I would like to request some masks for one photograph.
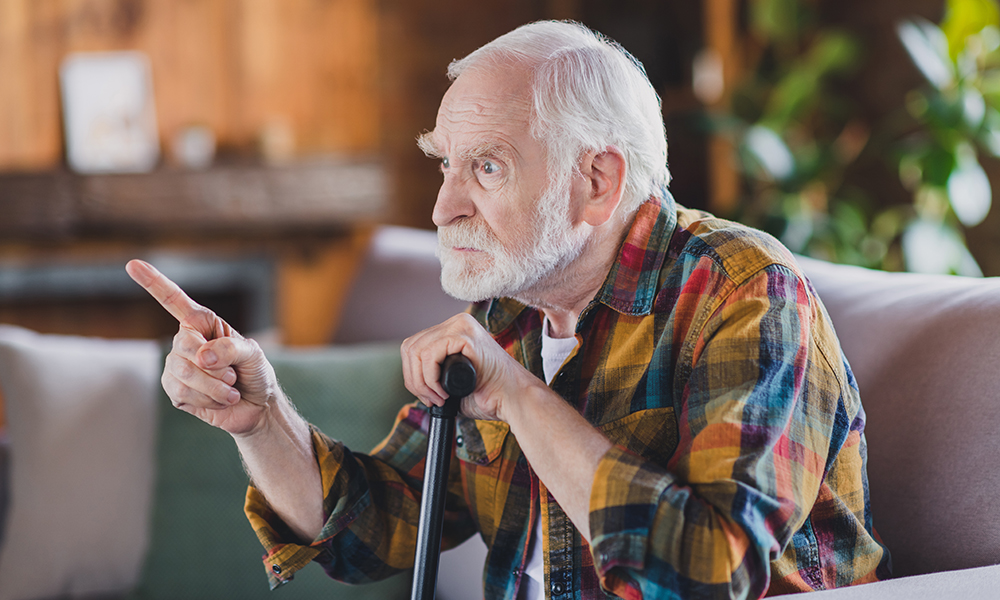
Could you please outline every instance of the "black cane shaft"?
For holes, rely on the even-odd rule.
[[[454,418],[440,417],[431,418],[425,473],[425,481],[418,529],[412,600],[430,600],[434,598],[439,567],[440,549],[443,525],[446,485],[438,485],[437,481],[447,483]]]
[[[462,398],[471,394],[475,387],[476,375],[470,361],[462,355],[450,355],[442,364],[441,384],[450,396],[443,407],[432,407],[425,467],[424,482],[416,546],[414,576],[411,600],[434,600],[438,571],[451,450],[454,433],[454,421]]]

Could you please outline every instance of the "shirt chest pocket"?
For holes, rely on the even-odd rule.
[[[511,431],[505,423],[490,421],[477,421],[459,416],[456,421],[456,437],[455,442],[456,456],[460,464],[463,488],[469,508],[485,541],[491,546],[499,528],[503,510],[496,508],[505,506],[510,486],[500,482],[509,482],[517,461],[504,459],[505,443]],[[508,453],[515,450],[508,448]]]
[[[503,450],[504,441],[509,433],[509,426],[505,423],[494,421],[479,421],[458,416],[456,420],[456,455],[460,461],[481,466],[490,465],[499,457]]]
[[[675,451],[678,443],[678,431],[676,418],[673,407],[664,407],[638,411],[620,419],[601,425],[600,429],[611,441],[661,466],[665,466]]]

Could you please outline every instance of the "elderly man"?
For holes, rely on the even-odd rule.
[[[621,48],[577,24],[544,22],[521,27],[449,66],[452,84],[442,101],[434,130],[419,137],[421,149],[439,160],[443,181],[432,216],[439,229],[442,282],[447,293],[476,303],[471,310],[402,343],[404,380],[419,402],[404,408],[387,440],[369,455],[357,454],[304,423],[284,395],[261,351],[143,262],[130,263],[128,272],[182,322],[162,379],[175,406],[233,434],[252,480],[246,512],[267,550],[265,564],[275,586],[314,559],[333,577],[354,583],[380,578],[412,566],[428,418],[426,406],[444,402],[439,365],[447,354],[462,353],[474,363],[480,380],[459,416],[445,517],[445,542],[451,546],[478,532],[490,550],[483,574],[485,598],[743,598],[875,581],[887,576],[888,554],[874,536],[867,498],[864,416],[856,387],[824,309],[788,252],[767,235],[678,206],[667,192],[666,145],[659,100],[638,63]]]

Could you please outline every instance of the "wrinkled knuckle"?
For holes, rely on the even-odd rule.
[[[165,377],[160,381],[163,388],[166,393],[168,398],[173,406],[176,407],[183,403],[183,399],[182,392],[184,388],[172,378]]]
[[[190,404],[196,397],[196,392],[191,388],[183,384],[178,385],[172,397],[174,401],[175,406],[179,406],[181,404]]]
[[[194,339],[193,341],[189,335],[179,343],[178,350],[183,356],[193,356],[198,350],[200,346]]]
[[[471,315],[467,313],[458,313],[453,319],[455,323],[463,327],[472,327],[478,325],[478,321]]]
[[[263,355],[263,350],[259,343],[255,339],[249,338],[242,340],[248,345],[248,349],[251,355],[258,356]],[[236,341],[231,341],[230,344],[235,345]]]
[[[193,355],[201,345],[201,341],[191,334],[190,330],[182,329],[175,335],[173,346],[175,352],[178,352],[184,355]]]
[[[194,310],[193,314],[199,318],[204,319],[209,322],[213,322],[218,316],[211,310],[203,306],[199,306]]]
[[[221,404],[223,404],[228,395],[229,388],[220,382],[219,384],[212,386],[211,399]]]
[[[229,354],[233,347],[233,342],[231,338],[225,337],[212,340],[207,344],[216,354],[220,356]]]
[[[193,364],[186,360],[175,361],[172,370],[177,378],[182,381],[189,381],[195,374],[195,368]]]

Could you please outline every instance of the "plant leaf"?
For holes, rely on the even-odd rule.
[[[744,144],[765,171],[775,180],[785,180],[793,174],[795,166],[794,158],[787,146],[780,136],[772,130],[762,125],[754,125],[748,129],[744,139]]]
[[[903,21],[897,27],[897,33],[902,43],[917,67],[929,82],[938,89],[944,89],[952,85],[955,79],[955,69],[948,53],[948,41],[942,30],[932,23],[923,19],[908,21]]]
[[[967,144],[962,144],[956,152],[957,158],[956,167],[948,178],[947,187],[948,194],[951,205],[960,222],[967,227],[975,226],[982,222],[990,210],[992,194],[990,182],[985,172],[976,158],[975,151]]]
[[[812,104],[816,102],[818,96],[819,84],[817,73],[810,68],[796,68],[783,77],[777,85],[768,100],[764,118],[773,129],[780,130],[786,129],[789,122],[793,120]]]
[[[975,131],[982,125],[986,110],[986,104],[983,96],[976,87],[966,86],[963,91],[962,98],[963,116],[966,123],[971,130]]]
[[[1000,112],[990,106],[987,110],[982,130],[979,136],[980,143],[995,157],[1000,157]]]
[[[920,273],[939,274],[957,274],[969,276],[982,276],[981,270],[956,231],[939,222],[917,219],[909,224],[902,235],[902,247],[907,270]]]
[[[855,65],[860,54],[860,45],[854,37],[841,32],[825,32],[820,35],[806,57],[806,61],[813,70],[818,71],[819,76],[846,71]]]
[[[955,168],[956,162],[956,158],[952,152],[938,145],[935,145],[923,156],[922,167],[924,182],[936,187],[945,187],[947,182]]]
[[[987,26],[1000,26],[1000,12],[995,0],[948,0],[945,18],[942,23],[941,28],[947,39],[949,55],[952,59],[956,59],[965,47],[967,38],[972,35],[978,34]]]
[[[786,41],[794,39],[798,32],[799,9],[797,0],[755,0],[751,6],[751,24],[755,33],[764,39],[768,39],[780,41]]]

